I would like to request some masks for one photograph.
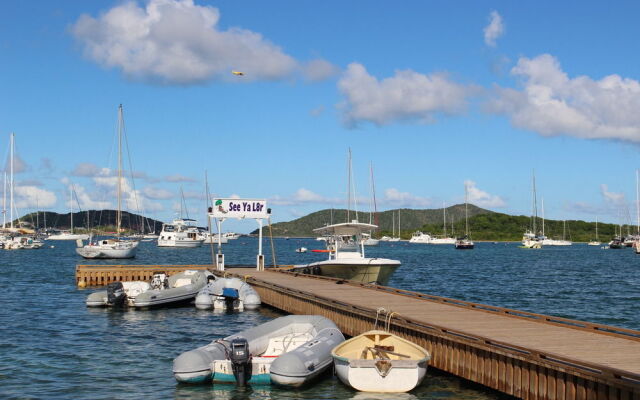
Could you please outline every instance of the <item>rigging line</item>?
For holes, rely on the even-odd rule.
[[[136,212],[138,213],[139,221],[138,220],[139,227],[142,226],[144,230],[143,223],[141,219],[141,211],[134,179],[132,161],[129,148],[128,137],[124,120],[124,116],[122,116],[122,133],[124,138],[126,151],[127,153],[127,158],[129,166],[129,170],[130,174],[134,200],[136,207]],[[129,212],[129,229],[131,229],[131,215]]]

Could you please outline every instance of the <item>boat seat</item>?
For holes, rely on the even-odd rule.
[[[184,286],[192,284],[192,280],[188,278],[180,278],[176,280],[173,287],[175,288]]]
[[[266,357],[270,357],[282,355],[284,353],[289,352],[301,346],[305,343],[313,339],[313,335],[309,333],[294,334],[296,333],[270,338],[267,346],[267,350],[260,356]]]

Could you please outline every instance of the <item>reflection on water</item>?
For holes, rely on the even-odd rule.
[[[54,247],[31,251],[1,252],[3,272],[0,277],[0,398],[93,399],[273,399],[283,400],[292,399],[492,399],[501,398],[500,394],[429,368],[425,381],[408,395],[391,395],[359,393],[345,386],[330,374],[313,384],[299,390],[271,387],[239,388],[227,385],[177,385],[171,371],[173,359],[181,353],[282,315],[268,308],[232,314],[198,310],[191,306],[145,310],[118,310],[87,308],[84,299],[95,289],[77,290],[74,279],[75,264],[84,262],[74,253],[74,243],[57,242]],[[608,251],[581,245],[565,248],[524,251],[511,244],[478,243],[475,250],[468,252],[455,251],[452,246],[425,246],[402,243],[383,243],[367,249],[368,256],[395,258],[403,263],[391,279],[390,286],[448,297],[638,329],[640,325],[636,305],[640,297],[640,259],[629,250]],[[142,242],[136,258],[122,263],[153,264],[206,264],[211,262],[210,249],[159,249],[152,243]],[[314,240],[275,240],[279,264],[292,264],[325,259],[323,254],[294,252],[297,247],[320,248],[323,244]],[[226,261],[230,264],[254,265],[257,239],[240,239],[224,247]],[[271,260],[269,242],[265,241],[266,260]],[[103,264],[115,263],[111,260],[100,260]]]

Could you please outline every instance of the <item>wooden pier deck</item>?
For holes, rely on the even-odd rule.
[[[288,313],[322,315],[334,321],[345,334],[353,336],[373,328],[374,320],[384,320],[385,314],[377,315],[380,307],[392,313],[390,331],[425,347],[432,355],[430,366],[514,396],[527,399],[572,400],[640,400],[640,331],[632,330],[485,305],[380,286],[362,284],[331,278],[298,274],[279,269],[256,271],[255,267],[229,268],[225,271],[211,271],[220,276],[235,276],[247,281],[258,291],[264,303]],[[212,265],[149,265],[92,265],[79,265],[76,269],[77,285],[105,285],[114,280],[144,279],[157,269],[172,273],[187,269],[212,269]]]
[[[391,319],[391,331],[427,348],[432,354],[431,366],[517,397],[532,399],[555,399],[640,400],[640,331],[630,330],[483,305],[384,287],[354,283],[331,278],[294,274],[290,272],[268,270],[259,272],[252,268],[232,268],[218,274],[240,277],[255,287],[265,303],[287,312],[297,314],[320,314],[332,319],[346,335],[356,335],[372,328],[379,307],[396,313]]]

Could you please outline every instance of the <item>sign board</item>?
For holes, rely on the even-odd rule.
[[[252,219],[266,219],[269,217],[266,204],[266,200],[256,199],[220,198],[212,198],[213,207],[210,216],[214,218],[232,218],[243,219],[247,218]]]

